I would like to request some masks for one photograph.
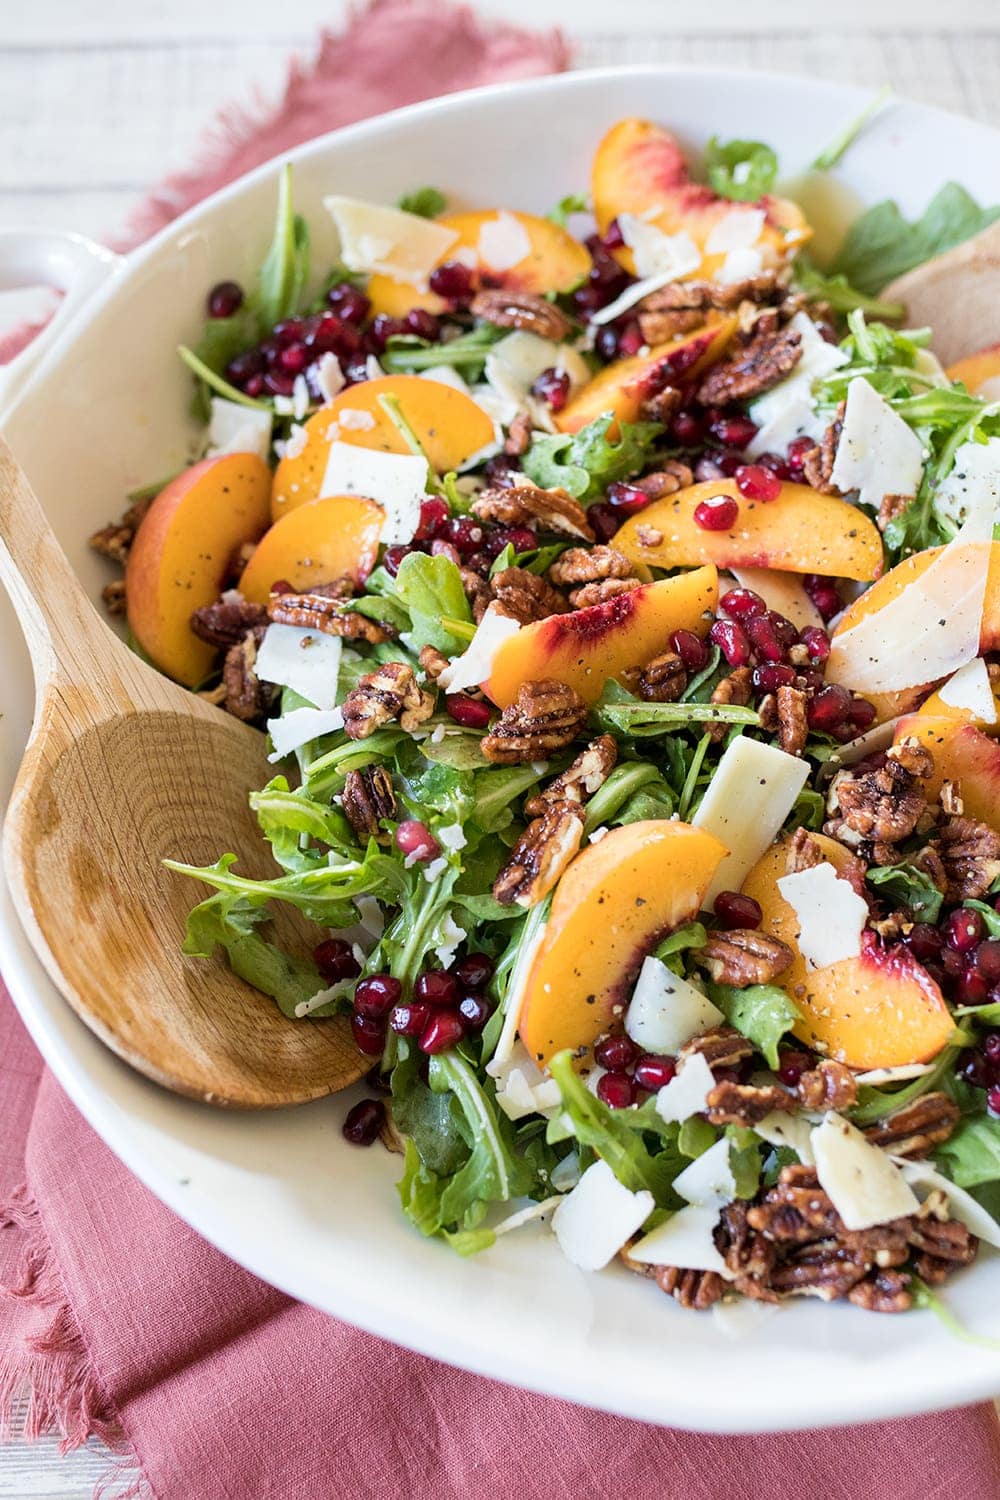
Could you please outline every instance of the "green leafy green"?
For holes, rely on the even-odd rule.
[[[761,1166],[760,1139],[752,1129],[736,1125],[726,1127],[725,1136],[729,1143],[729,1163],[736,1187],[736,1197],[740,1199],[752,1199],[760,1187]]]
[[[866,877],[868,883],[895,905],[908,908],[913,914],[915,920],[933,925],[937,923],[943,901],[943,895],[926,872],[904,861],[899,865],[869,868]]]
[[[270,248],[260,269],[254,295],[254,306],[262,327],[269,330],[280,320],[288,317],[297,310],[309,273],[309,229],[304,218],[294,212],[292,198],[292,168],[289,162],[281,169],[275,230]]]
[[[819,153],[812,164],[814,171],[828,171],[838,164],[848,149],[871,119],[882,110],[892,97],[892,89],[887,85],[878,91],[865,107],[838,133],[826,148]]]
[[[421,1053],[406,1040],[400,1042],[400,1054],[391,1074],[393,1122],[401,1134],[411,1138],[421,1160],[432,1172],[446,1176],[455,1172],[466,1160],[468,1149],[460,1128],[461,1112],[452,1093],[432,1090],[421,1076]]]
[[[705,149],[704,162],[709,183],[718,195],[736,201],[755,201],[773,190],[778,174],[778,159],[773,149],[761,142],[736,139],[724,142],[713,136]]]
[[[431,186],[425,186],[399,196],[396,205],[400,210],[426,218],[432,219],[443,213],[447,205],[447,199],[441,191]]]
[[[794,277],[797,287],[811,299],[828,303],[834,312],[845,314],[858,308],[870,316],[883,320],[895,321],[903,316],[905,310],[903,304],[884,300],[868,295],[851,285],[844,273],[828,274],[820,271],[805,254],[800,254],[795,261]]]
[[[163,861],[166,868],[202,881],[231,896],[243,898],[249,905],[264,907],[269,900],[277,900],[299,910],[311,920],[328,927],[349,926],[353,919],[353,909],[349,904],[355,896],[372,893],[400,897],[408,892],[412,878],[392,856],[372,845],[362,858],[343,859],[272,879],[255,880],[233,874],[230,870],[238,858],[233,854],[224,854],[214,866],[197,867],[170,860]]]
[[[849,282],[866,294],[875,295],[893,279],[931,258],[963,242],[995,221],[1000,214],[1000,207],[982,208],[964,187],[951,181],[939,189],[920,218],[912,222],[907,221],[894,201],[886,200],[870,208],[853,223],[831,269],[834,274],[843,274]]]
[[[481,375],[487,354],[491,346],[507,335],[508,331],[489,324],[481,324],[467,333],[443,343],[431,343],[414,335],[393,335],[388,339],[385,351],[380,359],[383,368],[390,373],[415,373],[441,365],[449,365],[460,371],[469,380],[477,379]]]
[[[720,984],[708,984],[707,989],[712,1001],[723,1013],[727,1021],[749,1039],[762,1054],[773,1069],[778,1066],[778,1047],[781,1039],[802,1016],[786,992],[775,985],[766,984],[740,989]]]
[[[1000,1349],[1000,1340],[987,1336],[974,1333],[961,1322],[937,1293],[918,1277],[913,1276],[911,1280],[914,1307],[932,1312],[944,1328],[961,1342],[993,1351]]]
[[[849,1112],[855,1124],[862,1126],[870,1124],[913,1102],[917,1098],[944,1085],[952,1076],[959,1047],[955,1044],[948,1046],[942,1051],[929,1072],[903,1086],[890,1089],[866,1085],[859,1085],[857,1103]]]
[[[286,1016],[295,1017],[297,1007],[306,1003],[324,989],[324,982],[315,964],[308,960],[294,958],[261,936],[256,928],[268,918],[265,910],[229,893],[220,892],[195,906],[188,914],[183,950],[190,957],[210,958],[218,947],[225,948],[231,970],[261,992],[272,997]],[[329,1014],[330,1010],[325,1007],[318,1013]],[[342,1009],[349,1009],[349,1003],[345,1000]]]
[[[661,424],[648,422],[636,423],[620,422],[617,441],[607,436],[616,418],[608,411],[573,434],[555,434],[535,433],[522,461],[523,470],[533,482],[544,488],[562,487],[576,498],[585,501],[593,499],[612,483],[629,477],[644,466],[653,445],[664,432]]]
[[[684,975],[684,960],[682,955],[689,950],[703,947],[707,940],[707,930],[700,922],[694,921],[676,929],[661,941],[653,951],[653,955],[661,961],[677,975]]]
[[[205,362],[200,356],[185,345],[179,345],[176,350],[181,359],[204,386],[209,388],[219,396],[240,405],[257,410],[267,410],[265,403],[254,400],[228,382]],[[199,408],[200,414],[207,420],[208,411],[207,404],[203,410]]]
[[[701,1155],[714,1144],[718,1134],[716,1127],[712,1126],[702,1115],[692,1115],[680,1125],[677,1141],[679,1151],[685,1156],[694,1159]]]
[[[694,701],[678,701],[666,703],[647,702],[632,696],[613,681],[609,681],[592,712],[599,726],[616,734],[642,738],[671,733],[681,726],[704,723],[722,723],[738,725],[758,726],[760,722],[757,710],[736,705]]]
[[[403,641],[415,653],[428,644],[452,656],[464,650],[466,639],[450,630],[444,621],[453,620],[471,627],[473,619],[457,565],[445,555],[431,556],[421,553],[410,553],[400,564],[395,580],[395,591],[410,616],[410,628]]]
[[[986,1114],[964,1117],[949,1139],[937,1148],[935,1155],[949,1176],[958,1186],[969,1188],[1000,1179],[1000,1120]]]
[[[584,213],[588,211],[590,206],[589,197],[586,193],[575,193],[564,196],[546,216],[549,220],[565,229],[569,217],[574,214]]]

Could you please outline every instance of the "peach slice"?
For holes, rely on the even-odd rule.
[[[332,403],[320,409],[305,424],[306,442],[294,456],[284,456],[274,474],[271,509],[273,520],[320,495],[331,443],[335,440],[390,454],[407,454],[412,452],[380,403],[380,396],[394,396],[436,472],[443,473],[457,469],[494,441],[494,424],[480,406],[461,390],[412,375],[394,375],[359,383],[340,392]]]
[[[575,432],[591,421],[609,411],[623,421],[634,422],[639,418],[643,401],[666,386],[698,375],[722,356],[736,328],[735,318],[710,314],[704,327],[644,353],[611,362],[586,384],[555,419],[557,427],[563,432]]]
[[[592,196],[598,227],[603,235],[611,221],[623,213],[647,217],[667,235],[685,231],[701,249],[720,220],[734,213],[763,209],[766,216],[758,247],[772,251],[772,258],[783,258],[791,248],[803,244],[811,235],[803,214],[795,203],[766,195],[757,204],[739,203],[717,196],[710,187],[692,182],[688,165],[676,138],[661,126],[646,120],[626,117],[609,130],[598,147],[592,167]],[[697,275],[711,277],[716,273],[726,256],[714,254],[705,257]],[[625,249],[614,252],[626,269],[635,270],[631,251]]]
[[[797,573],[820,573],[865,582],[880,575],[883,558],[882,540],[876,527],[858,508],[839,498],[823,495],[805,485],[783,483],[778,498],[767,503],[743,498],[734,479],[722,479],[698,483],[656,502],[625,523],[614,537],[614,545],[634,562],[666,569],[715,562],[720,568],[762,567]],[[695,510],[701,502],[719,494],[734,498],[740,507],[736,522],[731,531],[704,530],[695,522]]]
[[[542,942],[527,977],[519,1021],[520,1035],[532,1057],[543,1066],[561,1049],[590,1046],[623,1010],[644,957],[670,931],[696,917],[713,874],[727,849],[714,835],[680,822],[653,819],[616,828],[576,856],[557,886]]]
[[[895,743],[904,738],[915,738],[929,750],[934,758],[934,770],[923,784],[929,799],[936,799],[946,781],[958,785],[966,815],[1000,830],[1000,743],[976,725],[955,717],[927,713],[925,704],[918,713],[902,718],[894,731]]]
[[[225,584],[237,548],[256,541],[267,527],[271,475],[267,464],[254,454],[236,453],[207,458],[182,472],[158,494],[139,527],[131,547],[126,570],[127,619],[132,634],[157,667],[168,676],[189,687],[196,687],[207,677],[218,652],[200,639],[190,630],[190,616],[197,609],[214,601]]]
[[[646,585],[602,603],[527,625],[503,641],[496,652],[484,691],[501,708],[512,702],[524,682],[554,679],[570,685],[589,705],[599,698],[606,680],[647,662],[668,643],[672,632],[683,628],[705,636],[718,600],[718,579],[715,567],[704,567],[682,575]]]
[[[1000,344],[994,344],[962,359],[947,367],[946,372],[949,379],[955,382],[962,382],[970,393],[974,395],[982,393],[982,388],[987,382],[996,380],[1000,375]],[[991,392],[991,400],[995,398]]]
[[[239,581],[239,589],[251,602],[266,603],[274,582],[284,580],[301,590],[348,575],[361,584],[375,565],[384,517],[383,509],[370,499],[351,495],[323,497],[289,511],[268,530],[252,554]]]
[[[496,209],[443,215],[437,222],[457,232],[458,238],[442,258],[442,262],[452,261],[462,252],[475,256],[478,270],[488,276],[490,285],[542,295],[553,290],[563,292],[571,290],[589,275],[591,264],[588,252],[565,229],[548,219],[521,212],[509,213],[526,234],[531,249],[522,259],[509,268],[493,269],[480,255],[480,235],[484,226],[496,220]],[[447,311],[448,303],[434,293],[377,273],[370,278],[366,291],[374,312],[400,317],[412,308],[421,307],[435,313]]]
[[[884,950],[873,944],[863,947],[861,955],[810,971],[797,946],[799,927],[794,908],[783,898],[776,882],[787,873],[788,837],[771,846],[747,877],[741,890],[759,903],[763,914],[761,929],[789,944],[795,954],[792,966],[781,976],[780,983],[804,1015],[793,1031],[800,1040],[857,1069],[899,1066],[930,1060],[946,1045],[954,1032],[954,1021],[935,982],[906,949]],[[813,834],[826,859],[841,872],[851,857],[846,848],[823,835]]]

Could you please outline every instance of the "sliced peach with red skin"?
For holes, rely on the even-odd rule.
[[[961,359],[946,368],[946,374],[951,381],[963,383],[970,394],[977,395],[986,382],[1000,378],[1000,344],[994,344]]]
[[[758,902],[762,912],[760,930],[782,940],[793,950],[793,963],[778,980],[804,1017],[793,1029],[799,1040],[857,1069],[903,1066],[930,1060],[948,1043],[954,1032],[954,1021],[936,983],[906,948],[884,949],[863,933],[861,954],[818,969],[809,969],[798,947],[799,925],[793,906],[783,898],[776,882],[788,873],[789,836],[772,845],[747,876],[741,891]],[[842,873],[852,857],[842,845],[824,835],[812,834],[827,861]]]
[[[1000,830],[1000,743],[973,723],[925,712],[923,708],[917,713],[903,717],[893,731],[896,744],[905,738],[914,738],[932,753],[935,766],[930,776],[921,783],[931,801],[937,799],[945,782],[954,783],[958,788],[966,815]]]
[[[127,619],[132,634],[157,667],[168,676],[188,687],[197,687],[210,672],[217,650],[194,635],[189,625],[192,612],[216,600],[230,573],[233,556],[241,546],[257,541],[268,525],[271,474],[267,464],[254,454],[236,453],[207,458],[182,472],[160,492],[143,518],[130,548],[126,572]]]
[[[718,579],[715,567],[706,567],[646,585],[602,603],[527,625],[501,643],[493,658],[489,680],[483,686],[488,697],[501,708],[512,703],[525,682],[554,679],[573,687],[585,702],[592,705],[600,696],[606,681],[629,669],[643,665],[664,648],[674,630],[684,629],[705,636],[718,601]]]
[[[591,268],[589,252],[564,229],[549,219],[511,210],[510,215],[525,233],[530,247],[528,253],[513,266],[497,270],[479,256],[480,233],[485,225],[496,219],[497,209],[443,215],[437,222],[457,233],[458,238],[441,258],[441,263],[447,263],[463,252],[462,259],[471,252],[477,259],[477,270],[487,277],[491,286],[541,295],[551,291],[568,292],[587,277]],[[402,318],[411,308],[419,307],[438,314],[448,311],[449,304],[433,292],[382,274],[375,274],[370,279],[366,290],[374,312]]]
[[[613,220],[624,213],[648,218],[666,234],[687,233],[701,250],[717,224],[725,217],[743,211],[763,210],[766,218],[757,246],[770,251],[772,260],[784,259],[789,250],[806,242],[811,233],[800,208],[790,201],[764,195],[757,203],[740,203],[718,196],[711,187],[693,182],[686,158],[676,138],[660,125],[638,118],[625,118],[611,128],[600,143],[593,162],[591,183],[595,217],[602,235]],[[723,253],[707,255],[696,275],[712,277],[725,259]],[[623,265],[634,272],[632,253],[627,248],[614,252]]]
[[[610,411],[620,420],[634,423],[640,416],[643,402],[669,384],[696,377],[722,356],[736,329],[736,318],[717,316],[708,319],[704,327],[641,354],[613,361],[592,378],[555,418],[556,426],[563,432],[575,432],[596,418]]]
[[[734,479],[719,479],[693,485],[657,501],[632,518],[615,534],[614,545],[634,562],[666,569],[712,562],[721,568],[761,567],[799,573],[819,573],[863,582],[877,577],[883,564],[883,545],[876,526],[855,505],[800,484],[782,483],[780,496],[768,503],[743,497]],[[702,502],[719,495],[733,497],[739,506],[736,522],[729,531],[707,530],[698,525],[694,514]]]
[[[412,375],[379,377],[347,388],[305,422],[305,444],[293,455],[282,458],[275,471],[272,492],[272,516],[275,521],[287,512],[319,497],[333,440],[388,454],[410,454],[411,450],[381,404],[380,397],[395,397],[435,471],[442,474],[459,468],[494,441],[494,424],[480,406],[461,390]]]
[[[543,1067],[563,1048],[589,1047],[623,1012],[644,957],[672,930],[694,919],[726,848],[714,835],[681,822],[652,819],[615,828],[576,856],[557,885],[542,942],[530,969],[520,1010],[519,1033],[531,1056]]]
[[[241,592],[251,601],[265,604],[275,581],[284,580],[299,590],[347,576],[361,584],[375,565],[384,517],[383,509],[370,499],[351,495],[324,497],[288,512],[269,528],[251,556],[238,583]]]

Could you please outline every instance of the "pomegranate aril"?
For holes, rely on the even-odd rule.
[[[459,985],[454,975],[444,970],[428,970],[418,976],[414,984],[414,997],[417,1001],[426,1003],[434,1007],[450,1007],[456,1005],[459,998]]]
[[[738,452],[720,452],[713,455],[720,471],[724,477],[733,478],[738,469],[742,467],[741,456]]]
[[[741,450],[745,449],[757,434],[758,428],[748,417],[738,416],[715,415],[710,421],[709,427],[712,434],[723,446]]]
[[[852,698],[848,716],[849,721],[852,731],[856,734],[862,733],[873,725],[877,716],[877,710],[874,704],[862,698]]]
[[[755,899],[735,891],[723,890],[717,895],[713,904],[713,911],[724,929],[757,929],[762,921],[762,909]]]
[[[969,1051],[962,1054],[957,1071],[966,1082],[976,1087],[987,1088],[993,1083],[992,1070],[985,1056],[979,1052]]]
[[[622,523],[623,519],[622,515],[605,502],[597,502],[589,507],[587,511],[587,517],[598,542],[606,543],[612,540]]]
[[[627,1035],[618,1034],[605,1037],[596,1044],[594,1051],[595,1061],[609,1072],[623,1072],[633,1065],[641,1051]]]
[[[741,466],[736,471],[734,477],[741,494],[750,499],[766,503],[778,499],[781,493],[781,480],[770,470],[758,464]]]
[[[691,631],[682,629],[673,632],[670,638],[671,647],[680,657],[687,672],[696,672],[701,670],[707,665],[709,658],[709,651],[704,641]]]
[[[240,285],[232,281],[223,281],[215,285],[209,292],[206,303],[208,316],[214,319],[228,318],[234,315],[243,304],[244,294]]]
[[[702,529],[710,531],[728,531],[736,522],[739,512],[738,502],[730,496],[723,494],[708,497],[696,506],[693,515],[695,524]]]
[[[723,594],[719,601],[720,610],[726,614],[741,621],[767,613],[766,601],[757,593],[747,588],[734,588]]]
[[[500,528],[497,535],[503,545],[500,550],[509,544],[517,555],[536,550],[538,546],[538,538],[529,527],[521,526],[520,527]]]
[[[809,1054],[801,1050],[792,1048],[779,1048],[777,1075],[781,1083],[793,1089],[798,1083],[803,1072],[807,1071],[811,1066],[811,1060]]]
[[[563,410],[568,400],[571,386],[570,378],[567,372],[550,366],[538,376],[531,388],[531,394],[545,403],[551,411],[558,413]]]
[[[923,962],[937,958],[943,945],[943,938],[938,929],[926,923],[915,923],[904,940],[906,945],[918,961]]]
[[[418,1041],[419,1049],[429,1055],[436,1055],[456,1045],[464,1036],[464,1024],[457,1010],[442,1010],[433,1014]]]
[[[957,979],[954,988],[954,999],[962,1006],[978,1006],[986,1003],[989,998],[990,988],[985,978],[973,968],[967,967]]]
[[[974,958],[976,969],[991,986],[1000,983],[1000,940],[987,938],[978,945]]]
[[[458,1010],[467,1031],[477,1033],[483,1029],[489,1019],[493,1008],[490,1002],[484,996],[474,993],[464,994],[459,1003]]]
[[[779,639],[772,620],[766,615],[752,617],[746,621],[745,629],[757,656],[767,662],[774,663],[781,662],[785,652],[785,647]]]
[[[380,1056],[385,1047],[386,1030],[384,1021],[374,1020],[355,1012],[351,1018],[351,1027],[353,1039],[356,1047],[364,1056]]]
[[[829,684],[813,697],[807,705],[807,719],[810,728],[822,732],[830,732],[844,723],[851,708],[851,696],[848,691],[838,684]]]
[[[454,303],[468,300],[472,294],[474,282],[472,270],[458,262],[444,262],[432,271],[429,280],[430,290],[439,296]]]
[[[715,453],[703,453],[696,461],[693,472],[693,476],[696,482],[703,483],[724,478],[725,476]]]
[[[390,1014],[389,1025],[395,1033],[412,1037],[419,1037],[430,1020],[431,1008],[428,1004],[421,1002],[411,1002],[407,1004],[397,1005]]]
[[[755,691],[766,694],[776,692],[779,687],[795,685],[797,675],[795,669],[785,664],[769,662],[754,667],[752,673],[752,684]]]
[[[434,537],[450,519],[450,509],[447,503],[443,498],[435,496],[422,501],[420,507],[420,518],[417,530],[414,534],[417,539],[425,540]]]
[[[405,856],[412,856],[416,862],[426,862],[438,856],[440,852],[438,843],[425,824],[421,820],[408,819],[401,822],[396,829],[395,839],[397,846]]]
[[[840,611],[842,603],[835,584],[832,580],[821,575],[806,574],[803,578],[803,584],[807,594],[824,621],[828,620]]]
[[[595,233],[586,237],[585,244],[591,257],[592,265],[590,276],[591,282],[606,288],[616,288],[629,279],[627,273],[610,252],[607,241]]]
[[[995,1066],[1000,1064],[1000,1033],[992,1032],[987,1034],[983,1042],[983,1051],[988,1062]]]
[[[228,364],[225,371],[226,378],[230,383],[240,386],[247,380],[253,376],[262,373],[266,365],[266,358],[258,348],[252,348],[236,355]]]
[[[617,216],[610,221],[605,230],[602,241],[604,248],[610,251],[623,247],[625,243],[623,234]]]
[[[366,343],[369,351],[377,355],[383,353],[390,337],[404,335],[410,332],[405,322],[382,313],[375,316],[367,332]]]
[[[988,1112],[995,1117],[1000,1116],[1000,1085],[994,1085],[988,1090],[986,1100]]]
[[[408,331],[432,343],[440,341],[441,333],[440,321],[436,316],[425,309],[419,308],[413,308],[408,311],[404,319],[405,325]]]
[[[263,377],[263,385],[272,395],[291,396],[294,388],[294,378],[292,374],[271,369]]]
[[[637,486],[622,482],[615,482],[608,486],[605,498],[608,505],[621,516],[627,516],[635,514],[644,509],[651,503],[651,497],[643,490]]]
[[[244,392],[252,397],[257,397],[264,391],[264,377],[260,374],[255,374],[247,379],[243,385]]]
[[[482,525],[473,516],[455,516],[447,523],[443,530],[444,537],[453,544],[461,554],[469,554],[476,551],[482,543],[484,535]]]
[[[346,940],[331,938],[319,944],[313,951],[313,958],[323,978],[331,985],[343,979],[356,978],[361,972],[361,966],[352,951],[351,945]]]
[[[594,347],[597,354],[606,361],[610,362],[616,359],[619,353],[618,340],[618,334],[613,326],[607,325],[600,328],[594,338]]]
[[[825,631],[818,627],[812,626],[805,626],[800,633],[800,641],[807,649],[811,660],[818,662],[826,661],[830,652],[830,639]]]
[[[772,452],[767,452],[759,455],[756,461],[758,465],[764,468],[781,480],[787,480],[791,477],[785,460],[782,456]]]
[[[623,328],[618,339],[618,352],[620,357],[630,357],[638,354],[645,344],[645,340],[638,322],[632,321]]]
[[[950,948],[961,954],[968,954],[980,941],[983,935],[983,925],[981,916],[974,909],[960,908],[951,913],[945,925],[945,941]]]
[[[676,1065],[673,1058],[663,1056],[645,1055],[637,1062],[633,1074],[633,1080],[636,1086],[650,1092],[655,1092],[671,1082],[676,1072]]]
[[[334,285],[326,293],[327,305],[341,318],[350,323],[361,323],[368,315],[370,308],[370,302],[363,292],[349,283],[342,282]]]
[[[786,462],[789,469],[796,475],[801,474],[803,470],[805,455],[816,447],[814,440],[808,437],[801,437],[793,440],[788,446]]]
[[[750,659],[750,643],[746,633],[739,623],[729,620],[715,620],[709,632],[709,639],[719,647],[728,665],[734,668],[747,665]]]
[[[491,706],[483,700],[473,698],[464,694],[453,694],[445,697],[445,709],[454,722],[466,728],[481,729],[488,725],[492,714]]]
[[[610,1109],[617,1109],[629,1107],[636,1101],[636,1087],[634,1081],[628,1074],[623,1072],[609,1071],[602,1075],[596,1086],[597,1097]]]
[[[382,563],[389,575],[395,577],[404,558],[412,553],[423,549],[407,545],[394,545],[387,548],[383,554]]]
[[[302,373],[309,362],[309,353],[303,344],[296,344],[282,350],[279,357],[279,367],[287,373],[295,375]]]
[[[940,956],[943,969],[950,978],[956,979],[964,972],[965,964],[965,956],[953,947],[945,947]]]
[[[689,411],[679,411],[673,418],[670,424],[670,435],[680,445],[686,447],[693,447],[699,445],[703,440],[705,429],[704,418]]]
[[[342,1128],[342,1134],[347,1141],[358,1146],[370,1146],[378,1137],[386,1117],[385,1106],[381,1100],[365,1099],[354,1105],[345,1118]]]
[[[460,985],[465,990],[478,990],[484,988],[493,975],[495,968],[493,960],[484,953],[475,952],[465,956],[453,966],[451,971]]]
[[[384,1018],[401,999],[401,984],[390,974],[377,974],[360,981],[355,990],[353,1003],[355,1012],[377,1020]]]

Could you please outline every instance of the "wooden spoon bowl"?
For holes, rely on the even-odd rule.
[[[185,959],[180,950],[185,918],[199,889],[161,866],[165,857],[204,865],[233,850],[242,873],[258,877],[276,873],[248,803],[248,793],[270,778],[263,736],[163,678],[136,658],[102,621],[85,595],[24,476],[0,439],[0,578],[13,598],[31,654],[38,694],[35,721],[3,825],[4,866],[17,912],[39,957],[77,1014],[114,1052],[143,1074],[175,1092],[219,1105],[260,1109],[305,1102],[349,1086],[371,1066],[355,1049],[347,1020],[292,1021],[273,1002],[233,974],[224,960]],[[276,924],[278,941],[301,955],[310,946],[305,924],[283,916]]]

